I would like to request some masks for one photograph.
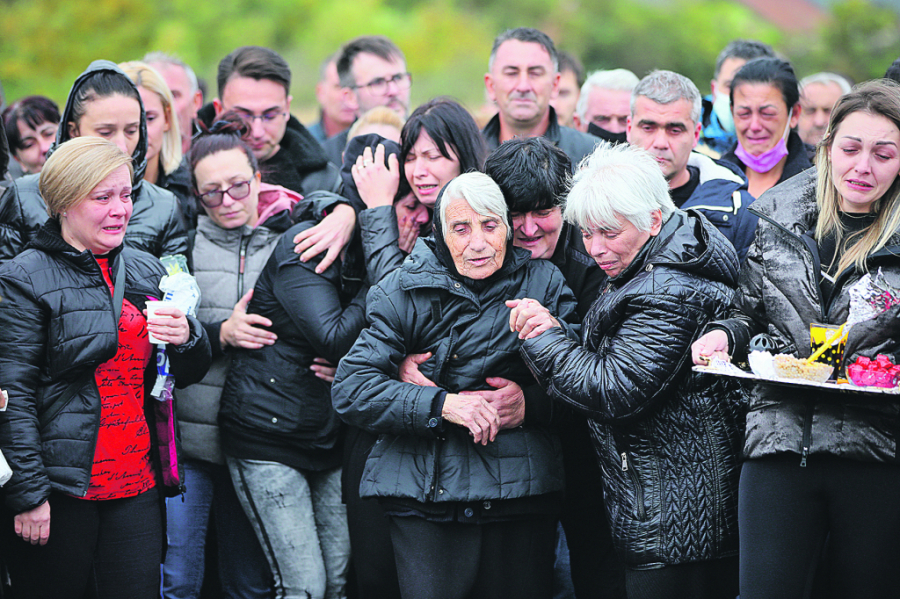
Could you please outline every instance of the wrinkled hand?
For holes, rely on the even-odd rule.
[[[449,422],[463,426],[468,429],[476,444],[486,445],[495,439],[500,427],[500,420],[497,410],[489,402],[479,395],[474,394],[470,395],[452,394],[448,393],[444,402],[441,417]]]
[[[316,274],[324,272],[337,258],[343,249],[350,241],[356,222],[355,211],[347,204],[338,204],[320,223],[297,234],[293,240],[295,245],[294,252],[300,255],[301,262],[306,262],[325,251],[325,255],[315,269]]]
[[[524,394],[522,389],[516,382],[500,377],[488,377],[485,382],[496,390],[490,391],[462,391],[460,395],[477,395],[482,397],[497,410],[500,420],[500,430],[515,428],[519,426],[524,422],[525,410]]]
[[[171,307],[161,307],[156,310],[155,317],[151,319],[147,319],[147,330],[159,341],[176,346],[186,343],[190,337],[190,327],[184,312],[177,308]],[[142,311],[147,317],[147,309]]]
[[[14,526],[16,535],[33,545],[45,545],[48,541],[50,533],[50,506],[48,500],[34,509],[18,514],[14,518]]]
[[[519,339],[530,339],[553,327],[560,327],[559,322],[551,315],[549,311],[536,300],[528,298],[505,301],[507,307],[511,308],[510,321],[510,330],[519,333]]]
[[[407,254],[411,253],[414,246],[420,234],[421,230],[420,225],[408,217],[405,217],[398,221],[399,237],[398,241],[400,249]]]
[[[219,340],[222,347],[229,346],[250,349],[259,349],[266,345],[273,345],[277,339],[277,334],[259,327],[272,327],[272,321],[258,314],[247,314],[247,307],[253,295],[253,288],[240,299],[234,307],[231,316],[221,324]]]
[[[694,342],[691,347],[693,363],[697,365],[708,365],[712,359],[719,358],[727,361],[731,360],[729,353],[728,338],[726,332],[720,329],[716,329],[707,333]]]
[[[388,165],[385,167],[385,149],[383,144],[378,144],[373,157],[371,147],[364,148],[363,153],[351,167],[351,173],[360,196],[368,208],[372,208],[391,205],[399,187],[400,175],[399,164],[396,154],[388,155]]]
[[[412,354],[404,358],[399,367],[399,380],[402,382],[411,383],[419,386],[432,387],[436,387],[435,383],[420,373],[418,366],[430,359],[434,355],[430,352],[422,354]]]
[[[310,370],[314,372],[315,376],[329,383],[333,382],[336,374],[336,366],[332,365],[326,358],[317,357],[313,359],[313,363],[310,367]]]

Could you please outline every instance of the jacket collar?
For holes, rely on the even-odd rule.
[[[615,284],[620,285],[634,277],[640,270],[651,270],[658,266],[667,266],[722,282],[732,286],[736,284],[739,268],[737,255],[732,245],[701,213],[691,210],[686,211],[676,210],[662,227],[658,235],[649,239],[629,266],[621,273],[612,279]]]
[[[89,250],[79,251],[68,243],[62,236],[59,221],[50,217],[38,231],[35,236],[26,247],[36,249],[63,259],[80,269],[86,271],[95,271],[97,267],[96,256]],[[118,256],[122,252],[124,245],[120,245],[101,257],[107,258],[112,266]]]
[[[500,116],[498,112],[487,124],[482,131],[483,136],[488,144],[489,150],[495,150],[500,144],[499,136],[500,134]],[[552,105],[549,109],[549,121],[547,130],[541,135],[556,145],[559,144],[561,137],[561,131],[555,111]]]

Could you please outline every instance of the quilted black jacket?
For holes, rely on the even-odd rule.
[[[39,231],[31,248],[0,267],[0,328],[3,332],[4,350],[0,359],[0,379],[10,398],[6,413],[0,413],[0,446],[14,473],[4,490],[6,505],[17,514],[44,503],[51,489],[82,497],[89,485],[100,416],[101,398],[93,378],[48,422],[41,424],[47,410],[75,378],[112,358],[118,350],[118,327],[114,321],[111,294],[97,262],[90,251],[78,252],[61,238],[57,221],[51,219]],[[122,245],[108,254],[113,274],[118,260],[126,258],[125,298],[142,310],[149,297],[162,298],[158,284],[166,270],[155,257]],[[177,387],[200,381],[210,364],[209,340],[199,322],[190,317],[191,337],[185,345],[167,347],[167,354]],[[151,435],[155,436],[153,398],[145,396]],[[145,382],[151,386],[156,376],[156,363],[152,359],[145,373]]]
[[[676,211],[663,226],[659,235],[650,239],[625,271],[610,281],[584,320],[583,344],[577,344],[555,327],[523,344],[522,351],[530,368],[552,397],[587,415],[604,476],[605,503],[617,551],[631,568],[651,568],[718,558],[737,554],[737,512],[738,458],[742,426],[739,396],[723,380],[691,372],[690,346],[706,322],[726,313],[738,275],[738,258],[730,242],[700,213]]]
[[[849,313],[849,289],[862,275],[852,268],[838,274],[830,306],[823,302],[819,284],[820,260],[813,236],[819,214],[815,198],[816,170],[811,169],[764,193],[751,209],[760,216],[755,239],[742,272],[730,320],[711,324],[729,331],[731,349],[736,357],[744,356],[750,337],[765,331],[790,353],[802,358],[810,355],[809,326],[812,322],[838,324],[845,322]],[[885,462],[897,459],[897,441],[900,436],[900,402],[881,399],[867,401],[865,396],[818,391],[790,390],[769,385],[757,385],[752,388],[744,452],[749,459],[789,451],[798,454],[798,466],[808,455],[827,454],[860,460]],[[859,355],[870,357],[883,353],[900,356],[900,307],[895,307],[875,319],[857,324],[850,331],[845,350],[845,360],[853,360]],[[898,232],[884,249],[870,256],[867,265],[872,274],[880,269],[892,285],[900,288],[900,236]]]

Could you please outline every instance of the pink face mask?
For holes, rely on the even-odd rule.
[[[735,155],[749,168],[755,172],[760,173],[767,173],[785,157],[788,153],[786,141],[790,127],[792,112],[790,113],[783,135],[774,147],[757,156],[752,155],[746,151],[739,141],[735,150]]]

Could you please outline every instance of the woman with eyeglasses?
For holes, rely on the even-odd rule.
[[[262,183],[256,157],[244,140],[250,128],[236,113],[226,113],[194,141],[190,155],[190,170],[200,211],[193,255],[194,272],[202,293],[197,316],[207,330],[213,349],[214,362],[205,379],[178,394],[177,414],[182,433],[188,492],[181,498],[167,504],[169,548],[163,568],[163,596],[167,599],[198,598],[203,581],[205,546],[210,519],[216,527],[218,565],[223,597],[249,599],[271,597],[272,587],[268,564],[253,530],[237,498],[222,451],[217,420],[221,394],[236,349],[253,351],[276,342],[277,335],[265,328],[273,323],[260,315],[246,314],[254,285],[282,233],[291,227],[290,210],[300,197],[284,188]]]

